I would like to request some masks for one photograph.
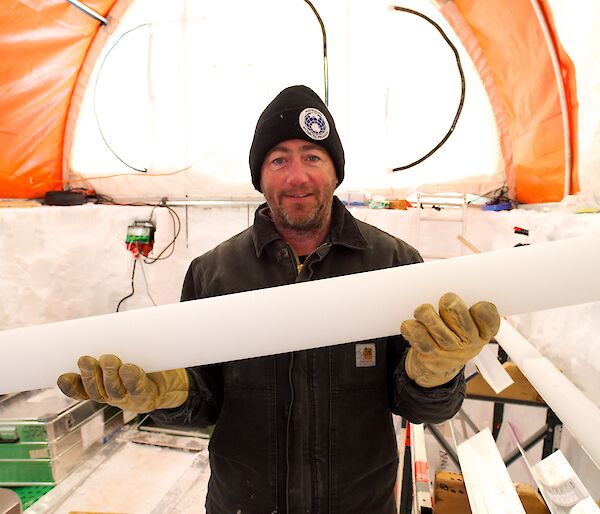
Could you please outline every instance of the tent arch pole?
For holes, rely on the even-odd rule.
[[[67,115],[63,142],[62,173],[63,184],[67,184],[70,178],[69,159],[74,141],[74,135],[77,121],[86,88],[88,87],[95,64],[103,49],[109,37],[116,29],[125,13],[135,0],[116,0],[107,16],[107,23],[100,26],[94,38],[82,63],[73,92]]]
[[[83,12],[100,22],[101,24],[106,25],[108,22],[108,20],[92,9],[88,6],[78,0],[66,0],[71,4],[79,9]]]
[[[545,15],[540,5],[539,0],[530,0],[535,13],[537,17],[545,39],[555,75],[557,88],[561,110],[561,114],[563,125],[564,151],[565,158],[564,185],[564,198],[570,194],[571,186],[572,158],[571,137],[565,88],[561,72],[560,64],[557,52]]]

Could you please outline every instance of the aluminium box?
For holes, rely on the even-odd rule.
[[[100,448],[106,438],[120,428],[124,424],[123,411],[115,407],[90,401],[79,401],[66,397],[57,387],[14,394],[0,402],[0,485],[14,486],[33,485],[52,485],[57,483],[68,475],[77,465]]]

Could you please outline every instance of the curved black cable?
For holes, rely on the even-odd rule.
[[[452,123],[449,129],[445,135],[434,148],[418,159],[406,165],[393,168],[393,172],[405,170],[414,166],[422,162],[428,158],[440,148],[447,140],[453,132],[463,108],[465,96],[465,79],[463,70],[457,48],[453,44],[440,26],[434,21],[425,15],[417,11],[399,6],[393,6],[394,10],[405,12],[421,17],[433,25],[451,48],[454,53],[461,81],[461,95],[458,107]]]
[[[135,292],[135,281],[134,283],[135,274],[137,259],[134,259],[133,264],[133,266],[131,278],[131,285],[132,289],[130,294],[122,298],[118,303],[116,310],[116,312],[119,312],[119,309],[122,303],[127,299],[133,296]]]
[[[106,146],[115,157],[123,164],[131,169],[144,173],[148,173],[148,168],[137,168],[129,164],[117,154],[108,142],[101,127],[98,115],[96,97],[99,79],[104,65],[108,57],[113,50],[119,43],[124,36],[138,29],[146,26],[150,27],[153,23],[143,23],[123,33],[111,47],[104,57],[99,68],[94,85],[93,104],[95,118],[101,138]],[[168,172],[168,174],[173,174],[185,171],[193,167],[196,163],[194,162],[188,166],[174,171]],[[179,20],[170,22],[171,23],[179,23]]]
[[[147,168],[140,169],[130,165],[121,158],[113,149],[109,144],[103,132],[99,121],[97,109],[97,95],[98,83],[102,70],[107,59],[110,54],[124,36],[144,26],[150,26],[150,23],[144,23],[133,28],[123,33],[110,48],[104,57],[99,68],[94,85],[93,102],[94,114],[101,137],[106,146],[118,160],[131,169],[144,173],[148,172]]]
[[[326,31],[324,23],[319,13],[310,0],[304,0],[309,6],[315,15],[320,25],[322,33],[323,43],[323,51],[324,73],[324,87],[325,89],[324,96],[325,105],[329,106],[328,105],[329,92],[328,71],[327,43]]]
[[[181,221],[176,211],[167,205],[160,204],[154,207],[162,207],[167,209],[171,217],[173,224],[173,230],[174,234],[173,238],[169,244],[163,248],[159,254],[155,257],[144,259],[144,263],[148,264],[152,264],[160,260],[165,260],[170,257],[174,253],[176,240],[180,233],[181,229]],[[170,249],[170,251],[167,255],[163,256],[164,253]]]

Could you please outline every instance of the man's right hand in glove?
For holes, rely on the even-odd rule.
[[[187,400],[190,384],[187,372],[184,368],[146,374],[142,368],[132,364],[123,364],[116,355],[101,355],[99,360],[89,356],[79,357],[78,364],[81,374],[69,373],[63,374],[58,378],[57,385],[65,395],[78,400],[90,399],[102,403],[106,403],[136,413],[147,413],[158,409],[173,408],[180,406]]]

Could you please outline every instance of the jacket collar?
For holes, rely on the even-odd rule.
[[[370,247],[360,230],[356,220],[337,197],[334,195],[332,207],[332,224],[328,238],[331,243],[340,245],[359,250],[362,250]],[[267,203],[263,203],[256,209],[253,230],[253,240],[257,257],[259,257],[267,245],[273,242],[281,239],[270,216],[270,211]]]

